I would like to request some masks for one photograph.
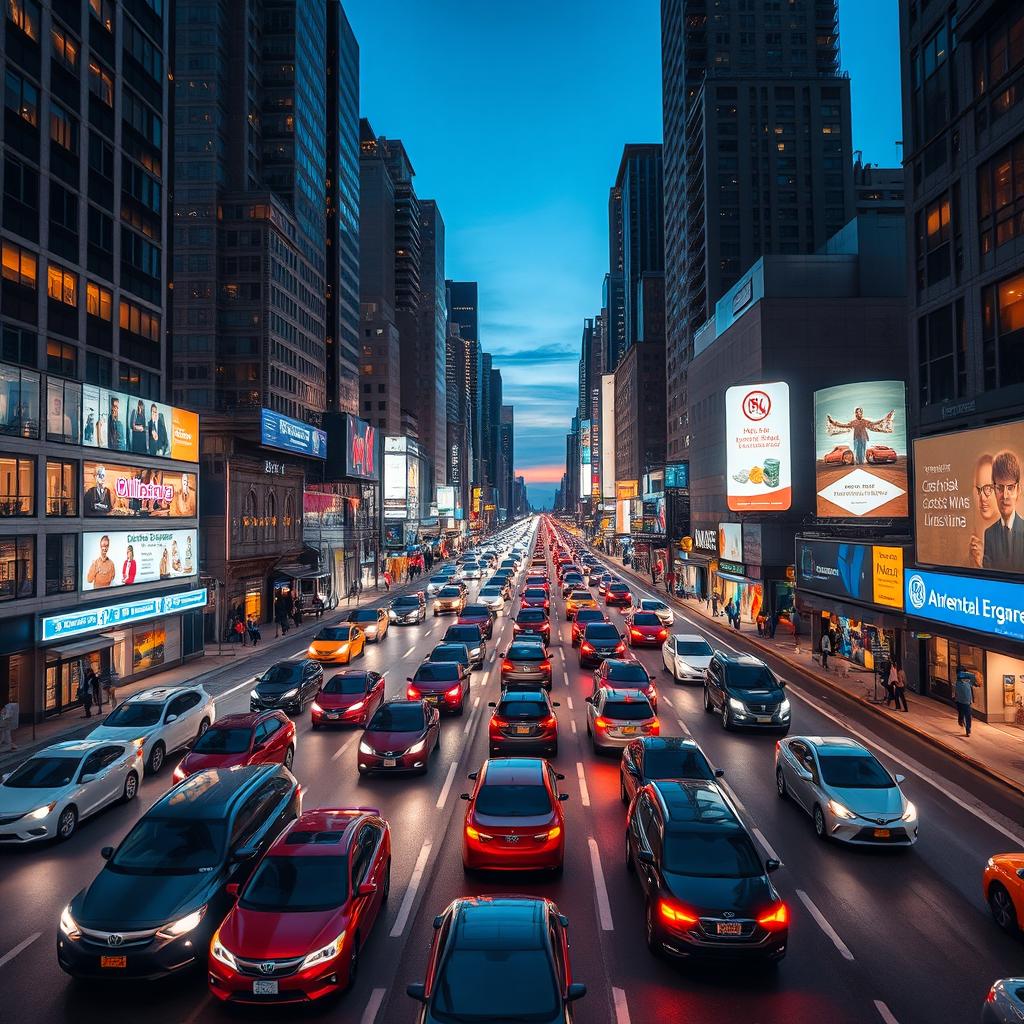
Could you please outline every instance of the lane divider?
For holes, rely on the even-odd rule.
[[[41,936],[42,932],[37,932],[32,934],[1,957],[0,958],[0,967],[11,961],[27,948]]]
[[[360,734],[357,730],[332,756],[332,761],[337,761],[358,741]]]
[[[885,1024],[898,1024],[897,1020],[884,1002],[880,1000],[874,1000],[874,1005],[881,1018]]]
[[[605,931],[613,931],[614,927],[605,879],[601,863],[599,847],[594,837],[588,837],[588,844],[592,871],[594,878],[594,888],[601,928]]]
[[[804,890],[796,889],[797,895],[826,936],[832,941],[843,958],[849,961],[854,961],[855,957],[826,918],[810,898]]]
[[[619,988],[613,987],[612,992],[616,1024],[631,1024],[631,1022],[626,994],[623,989]]]
[[[366,1007],[360,1019],[360,1024],[374,1024],[378,1013],[383,1002],[386,990],[382,988],[376,988],[372,990]]]
[[[416,861],[408,887],[405,893],[395,922],[390,933],[390,938],[397,938],[402,935],[409,920],[419,887],[421,885],[426,865],[432,848],[431,840],[425,840]]]
[[[445,804],[453,783],[454,777],[458,767],[458,762],[451,763],[444,783],[436,803],[436,808],[441,809]]]
[[[583,762],[577,762],[576,767],[579,785],[581,793],[581,799],[583,807],[589,807],[591,804],[588,786],[585,778]]]

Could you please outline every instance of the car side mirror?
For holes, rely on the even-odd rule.
[[[433,920],[432,925],[435,930],[440,929],[444,922],[444,914],[440,914],[435,916]]]
[[[724,777],[725,773],[725,769],[715,769],[714,774],[715,778],[720,778]]]
[[[174,714],[169,714],[165,719],[165,723],[171,723],[177,720],[178,716]]]
[[[906,780],[906,776],[902,774],[895,774],[895,780],[898,784],[902,784]]]
[[[424,983],[409,983],[406,990],[408,996],[421,1003],[426,1002],[425,987]]]
[[[552,702],[552,707],[557,708],[561,706],[559,702]]]
[[[575,1001],[583,997],[587,994],[587,986],[583,983],[576,982],[569,985],[566,994],[567,1001]]]
[[[620,639],[624,639],[626,638],[626,634],[624,633],[619,633],[619,635]]]
[[[240,883],[229,883],[225,888],[226,895],[233,899],[237,899],[240,889]]]
[[[361,897],[371,896],[377,892],[378,888],[377,884],[373,882],[364,882],[359,885],[357,895]]]
[[[463,792],[464,793],[460,793],[460,799],[463,800],[468,801],[471,799],[469,793]]]
[[[765,867],[767,872],[771,873],[776,871],[782,867],[782,862],[774,858],[769,858],[765,863]]]
[[[805,781],[808,781],[812,779],[812,773],[808,770],[802,766],[798,766],[796,770],[800,778]]]
[[[408,683],[412,683],[413,681],[412,677],[406,677],[406,682]]]
[[[100,849],[100,856],[105,860],[109,861],[112,857],[115,849],[111,846],[106,846]]]
[[[565,793],[561,793],[560,795],[559,793],[559,801],[562,802],[566,801],[569,799],[569,795]]]
[[[507,656],[507,652],[506,651],[502,651],[499,656],[503,658],[503,659]]]
[[[468,773],[467,777],[471,780],[475,781],[478,777],[478,772],[474,771],[475,772]]]
[[[647,850],[641,850],[637,852],[637,860],[641,863],[647,865],[654,865],[654,858],[652,853]]]
[[[564,781],[565,777],[565,775],[561,773],[556,773],[555,778],[556,776],[556,780],[560,781]]]

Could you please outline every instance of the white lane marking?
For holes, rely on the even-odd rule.
[[[37,932],[32,934],[0,958],[0,967],[11,961],[41,936],[42,932]]]
[[[682,718],[678,718],[677,720],[680,728],[685,736],[692,736],[689,728]]]
[[[597,902],[600,922],[602,930],[611,932],[614,928],[606,884],[601,862],[598,844],[593,837],[588,837],[588,844],[594,881],[595,895]]]
[[[631,1024],[626,993],[623,989],[613,987],[612,992],[616,1024]]]
[[[570,720],[571,730],[574,735],[578,734],[577,733],[577,729],[576,724],[574,720]]]
[[[431,635],[433,631],[433,627],[427,629],[424,634],[425,636],[429,636]]]
[[[666,695],[662,694],[661,699],[664,703],[670,707],[674,707],[672,700]]]
[[[589,807],[591,802],[588,788],[584,773],[584,767],[582,762],[577,762],[576,766],[579,785],[581,793],[581,800],[584,807]]]
[[[357,732],[351,736],[349,740],[332,755],[332,761],[338,761],[358,740],[360,734]]]
[[[571,695],[567,699],[567,704],[570,711],[574,710],[573,701]]]
[[[215,696],[215,702],[219,702],[225,698],[246,687],[252,687],[254,682],[250,679],[248,679]]]
[[[381,1007],[386,991],[384,988],[376,988],[372,990],[366,1007],[360,1019],[360,1024],[373,1024]]]
[[[412,644],[407,650],[403,656],[404,659],[416,651],[416,646]]]
[[[781,858],[761,831],[760,829],[755,826],[752,831],[770,858],[777,860],[781,863]]]
[[[409,885],[406,891],[395,922],[390,933],[390,937],[396,938],[401,936],[408,922],[416,896],[424,874],[426,863],[430,853],[432,845],[430,840],[425,840],[416,861]]]
[[[883,1001],[879,1000],[874,1000],[874,1005],[880,1016],[884,1024],[899,1024],[896,1018]]]
[[[441,791],[436,803],[436,808],[439,809],[443,807],[446,801],[451,788],[458,765],[458,762],[453,762],[450,766],[444,783]]]
[[[473,708],[476,709],[480,704],[480,698],[481,697],[477,696],[474,701]]]
[[[829,922],[806,893],[800,889],[796,890],[798,896],[826,936],[831,940],[845,960],[851,961],[855,959],[852,953]]]
[[[563,671],[563,681],[565,686],[569,688],[569,679],[567,671]]]

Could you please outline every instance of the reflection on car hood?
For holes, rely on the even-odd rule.
[[[409,747],[425,737],[426,733],[423,729],[412,731],[364,731],[362,740],[376,752],[389,751],[403,752]]]
[[[327,910],[295,913],[234,910],[221,927],[220,936],[225,946],[235,954],[252,960],[297,958],[325,946],[346,929],[347,919],[340,907]]]
[[[902,814],[905,805],[901,790],[897,787],[879,789],[830,787],[826,785],[824,789],[831,797],[855,813],[870,816],[893,816]]]
[[[708,878],[665,872],[663,876],[666,887],[675,898],[701,915],[717,916],[724,911],[731,911],[738,917],[756,917],[771,905],[774,901],[770,884],[766,876],[742,878]]]
[[[60,800],[70,791],[75,788],[70,782],[68,786],[26,789],[0,787],[0,816],[6,817],[28,813],[46,805],[54,800]],[[69,758],[77,771],[78,761]]]
[[[710,665],[711,656],[702,657],[681,655],[676,655],[679,662],[694,670],[704,670]]]
[[[98,726],[90,732],[87,738],[91,740],[118,740],[125,741],[144,737],[160,728],[160,723],[148,726],[115,727],[104,725]]]
[[[75,903],[72,912],[76,921],[86,927],[101,930],[132,931],[158,927],[192,912],[210,898],[218,883],[218,871],[182,875],[162,875],[124,874],[105,867]]]

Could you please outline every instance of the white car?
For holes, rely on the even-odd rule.
[[[698,684],[703,682],[705,671],[710,663],[714,651],[705,638],[696,634],[674,634],[667,639],[662,647],[663,662],[666,669],[672,676],[675,682],[690,682]]]
[[[134,742],[146,757],[146,771],[154,775],[158,773],[168,754],[184,747],[203,734],[215,720],[215,701],[201,685],[173,687],[156,687],[138,692],[125,699],[102,723],[89,734],[88,739]]]
[[[462,568],[464,579],[481,579],[483,573],[481,563],[475,561],[464,563]]]
[[[3,778],[0,788],[0,843],[19,845],[50,839],[68,840],[76,830],[79,821],[113,803],[135,799],[144,771],[142,750],[130,741],[118,741],[85,739],[58,743],[39,751]]]
[[[477,602],[501,614],[505,601],[501,587],[483,587],[480,591],[477,597]]]
[[[438,574],[430,578],[426,587],[426,596],[429,598],[435,597],[442,587],[449,585],[451,581],[451,576],[447,574]]]
[[[671,627],[674,623],[674,614],[672,610],[665,602],[655,599],[642,599],[634,606],[634,610],[645,612],[653,612],[658,618],[662,625]]]

